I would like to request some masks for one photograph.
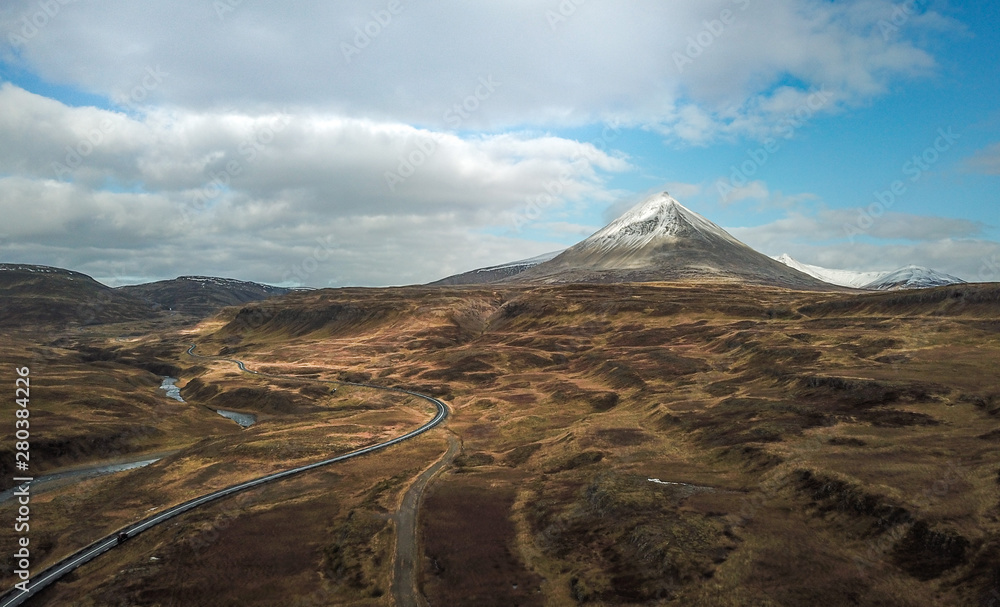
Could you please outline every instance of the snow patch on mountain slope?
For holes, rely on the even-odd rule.
[[[475,270],[477,272],[481,272],[506,268],[527,267],[531,267],[550,260],[564,251],[562,249],[558,251],[550,252],[534,257],[526,259],[510,262],[503,264]]]
[[[638,249],[659,238],[686,237],[698,234],[720,238],[740,246],[746,246],[720,227],[700,215],[689,210],[665,191],[646,200],[630,210],[611,223],[580,243],[578,247],[603,250],[618,249]]]
[[[785,254],[773,258],[788,266],[831,284],[869,290],[888,290],[936,287],[966,282],[959,278],[927,268],[912,265],[893,271],[884,271],[866,272],[847,270],[830,269],[803,263]]]
[[[911,265],[891,272],[868,284],[864,288],[874,290],[885,290],[908,289],[927,288],[962,283],[966,282],[959,278],[930,269]]]
[[[47,266],[24,264],[20,264],[0,263],[0,271],[23,271],[35,273],[46,273],[70,275],[75,275],[79,273],[64,269]]]
[[[787,253],[773,258],[788,266],[813,277],[835,285],[857,288],[863,288],[868,284],[885,276],[890,273],[886,271],[865,272],[846,270],[831,269],[803,263],[791,258]]]
[[[176,279],[180,281],[197,282],[202,284],[203,286],[209,284],[228,289],[249,288],[254,288],[263,290],[267,292],[274,291],[287,291],[287,289],[264,284],[227,278],[204,276],[181,276]]]

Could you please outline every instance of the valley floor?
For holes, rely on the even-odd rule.
[[[332,391],[308,379],[336,379],[405,387],[444,398],[454,409],[446,428],[397,447],[195,511],[86,567],[39,598],[38,605],[391,605],[396,526],[393,519],[408,486],[445,451],[448,431],[462,444],[454,461],[428,484],[420,508],[418,584],[430,605],[986,605],[1000,593],[1000,286],[974,285],[885,294],[812,293],[714,284],[369,289],[307,292],[227,310],[214,319],[166,333],[122,335],[110,325],[32,344],[46,363],[38,372],[37,459],[52,468],[123,454],[178,451],[148,467],[38,495],[37,565],[57,559],[101,531],[213,488],[369,443],[425,421],[427,408],[406,398],[352,387]],[[303,378],[273,382],[183,355],[193,341],[206,352],[243,359],[254,369]],[[246,431],[214,414],[215,407],[255,414],[259,422]],[[179,377],[185,404],[156,394],[161,375]],[[2,360],[16,366],[23,350],[4,339]],[[13,530],[0,530],[0,545],[11,545]],[[81,382],[93,387],[82,395],[70,389]]]

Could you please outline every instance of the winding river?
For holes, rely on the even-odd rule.
[[[257,420],[256,416],[252,414],[242,413],[221,409],[215,409],[216,413],[239,424],[242,428],[247,428],[255,424]],[[163,377],[162,382],[159,389],[164,391],[167,397],[182,402],[186,402],[180,394],[180,388],[175,385],[179,380],[173,377]]]

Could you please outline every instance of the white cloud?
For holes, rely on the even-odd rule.
[[[135,116],[93,108],[72,108],[6,84],[0,92],[0,140],[11,143],[0,150],[0,174],[16,175],[0,179],[0,212],[5,218],[0,249],[5,258],[19,261],[60,260],[65,266],[85,272],[97,259],[121,260],[121,276],[164,278],[187,272],[226,274],[273,282],[316,284],[392,284],[429,281],[479,262],[486,266],[559,248],[550,243],[481,235],[489,228],[512,226],[528,199],[558,183],[555,203],[610,201],[617,195],[604,185],[608,174],[631,170],[627,159],[589,144],[552,136],[511,133],[468,137],[396,123],[309,113],[297,115],[161,111]],[[320,241],[325,263],[305,262]],[[53,162],[65,166],[65,173],[53,170]],[[397,174],[390,189],[386,174]],[[317,265],[305,273],[300,264]]]
[[[721,197],[723,204],[729,205],[748,199],[762,200],[766,199],[770,196],[770,192],[767,186],[763,181],[755,180],[741,187],[736,187],[726,191],[726,195]]]
[[[681,182],[667,182],[663,188],[675,198],[682,201],[689,198],[693,198],[700,195],[705,187],[701,184],[696,184]]]
[[[930,10],[912,19],[894,36],[878,35],[878,21],[891,16],[895,5],[888,0],[855,0],[835,3],[813,0],[663,2],[585,3],[563,21],[550,26],[549,13],[561,5],[524,0],[468,3],[450,0],[429,4],[401,0],[402,9],[384,25],[376,24],[371,13],[386,10],[385,0],[348,3],[300,2],[293,6],[245,2],[221,16],[203,0],[180,0],[172,3],[125,7],[109,3],[68,4],[33,35],[2,51],[1,57],[50,79],[114,98],[213,111],[233,106],[255,115],[263,109],[306,108],[357,118],[425,125],[436,130],[455,126],[453,108],[475,96],[481,78],[493,77],[500,85],[461,122],[461,128],[496,129],[512,126],[598,123],[616,117],[633,126],[649,126],[680,140],[701,144],[721,136],[764,134],[789,112],[798,110],[809,92],[825,86],[833,100],[819,111],[835,111],[885,93],[895,81],[928,73],[936,67],[933,58],[911,40],[922,31],[961,28],[953,21]],[[19,33],[26,17],[39,10],[36,0],[10,0],[0,15],[0,32]],[[151,68],[167,74],[156,87],[134,98]],[[345,59],[345,45],[359,47]],[[691,60],[679,70],[677,56]],[[358,36],[367,27],[374,36]]]
[[[853,237],[865,236],[873,239],[927,242],[950,238],[968,238],[982,235],[985,226],[977,222],[961,219],[914,215],[889,211],[861,230],[857,225],[857,211],[850,209],[835,209],[821,208],[814,213],[800,208],[787,211],[786,216],[763,226],[732,228],[732,233],[752,246],[768,250],[787,242],[802,241],[808,242],[847,241]]]
[[[393,284],[431,280],[446,274],[548,252],[560,245],[489,235],[524,218],[527,201],[553,195],[533,227],[555,234],[585,233],[568,210],[595,203],[606,204],[608,221],[651,192],[627,196],[607,185],[612,175],[634,170],[630,160],[601,141],[589,145],[539,130],[610,123],[624,130],[643,128],[685,145],[791,135],[805,122],[868,103],[900,82],[934,72],[935,59],[917,43],[925,32],[961,32],[961,26],[931,9],[915,14],[895,32],[878,29],[897,7],[891,0],[814,0],[582,3],[562,20],[550,18],[569,3],[524,0],[422,3],[399,0],[403,9],[386,18],[387,0],[352,2],[240,3],[230,11],[203,0],[134,4],[63,2],[32,31],[29,20],[40,10],[37,0],[8,0],[0,10],[0,60],[39,78],[113,100],[119,111],[67,105],[0,83],[0,195],[0,252],[6,259],[64,265],[117,282],[197,272],[306,284]],[[808,197],[771,192],[763,182],[751,182],[730,197],[788,211],[784,220],[738,233],[761,248],[799,246],[804,235],[841,240],[847,211],[803,210]],[[910,239],[955,252],[969,268],[981,226],[968,222],[888,214],[868,231],[873,239]],[[664,187],[683,200],[711,196],[716,184],[669,183]],[[980,170],[995,174],[997,151],[990,147],[975,160]]]
[[[981,266],[1000,252],[1000,243],[981,239],[985,226],[977,222],[961,219],[911,215],[902,213],[887,213],[871,224],[861,237],[848,238],[853,233],[844,226],[855,227],[856,211],[849,209],[829,209],[821,207],[817,211],[789,210],[783,218],[761,226],[726,228],[736,237],[757,250],[769,255],[787,253],[799,261],[830,268],[865,271],[874,270],[892,270],[910,264],[920,265],[953,274],[969,281],[980,280]]]
[[[578,239],[583,239],[599,230],[601,226],[588,225],[566,222],[546,222],[538,227],[548,232],[555,235],[576,237]]]
[[[829,268],[868,271],[894,270],[911,264],[930,268],[956,276],[970,282],[1000,282],[1000,242],[972,239],[942,239],[942,240],[917,244],[888,244],[858,243],[850,247],[838,246],[813,246],[802,244],[792,244],[783,251],[802,262]]]

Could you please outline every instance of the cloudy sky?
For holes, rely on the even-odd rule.
[[[287,285],[323,286],[411,284],[559,249],[578,241],[648,194],[665,190],[760,251],[834,268],[884,271],[914,262],[970,280],[1000,280],[1000,18],[990,3],[924,0],[677,0],[352,1],[180,0],[124,3],[95,0],[4,0],[0,14],[0,261],[52,265],[82,271],[112,286],[198,273]]]

